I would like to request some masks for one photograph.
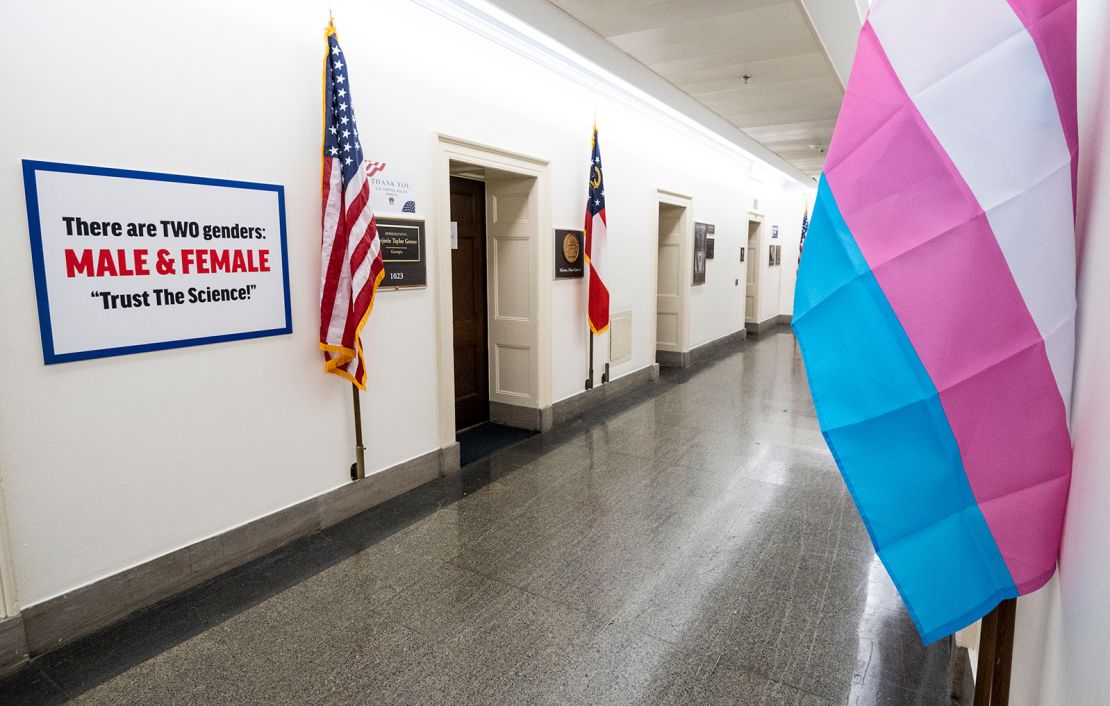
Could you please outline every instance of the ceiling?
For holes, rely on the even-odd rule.
[[[800,0],[547,0],[810,176],[819,175],[844,92],[843,88],[808,19]],[[740,77],[750,75],[747,83]]]

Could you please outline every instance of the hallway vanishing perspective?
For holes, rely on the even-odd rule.
[[[40,658],[0,689],[2,703],[179,704],[214,703],[626,703],[849,704],[948,704],[951,648],[946,638],[925,649],[877,557],[818,429],[795,339],[788,329],[777,329],[695,369],[664,372],[659,382],[608,403],[572,423],[532,438],[219,578],[80,643]]]

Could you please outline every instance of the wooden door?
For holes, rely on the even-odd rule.
[[[685,208],[666,204],[659,204],[659,231],[657,275],[657,300],[656,351],[683,352],[684,305],[682,292],[690,287],[691,275],[683,267],[683,248]]]
[[[747,277],[746,286],[745,321],[755,323],[759,321],[758,312],[759,273],[762,253],[761,249],[760,228],[760,223],[753,221],[749,221],[749,233],[746,253]]]
[[[469,428],[489,420],[486,245],[485,188],[483,182],[450,177],[451,218],[457,225],[457,246],[452,252],[453,341],[456,431]]]
[[[491,398],[494,402],[528,408],[538,408],[537,377],[538,304],[537,300],[539,275],[536,260],[539,214],[536,178],[487,170],[485,186],[489,228],[487,261],[489,286],[487,292],[490,304],[489,335]]]

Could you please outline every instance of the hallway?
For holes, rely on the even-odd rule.
[[[549,433],[537,436],[219,578],[99,634],[37,660],[0,688],[3,703],[243,703],[554,703],[923,704],[948,704],[950,641],[923,647],[870,542],[818,429],[794,336],[780,327],[692,370],[665,371],[658,383],[639,389]]]

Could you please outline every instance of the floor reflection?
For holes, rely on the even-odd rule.
[[[3,702],[170,703],[525,703],[948,704],[949,642],[923,647],[868,538],[820,435],[794,337],[783,328],[692,370],[666,372],[658,383],[617,399],[548,434],[535,436],[317,535],[303,540],[87,640],[39,660],[0,687]]]

